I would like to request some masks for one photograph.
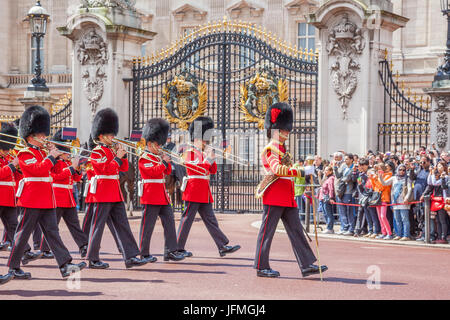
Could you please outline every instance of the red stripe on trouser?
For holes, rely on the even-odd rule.
[[[262,246],[266,230],[268,220],[270,212],[270,208],[271,208],[269,205],[269,209],[267,215],[265,224],[262,238],[260,245],[259,255],[258,260],[258,264],[257,269],[259,269],[260,261]]]
[[[83,230],[81,231],[85,232],[85,230],[86,224],[88,219],[86,217],[85,219],[83,227]],[[87,214],[93,214],[90,212],[91,204],[90,202],[87,210]]]
[[[179,238],[181,234],[183,227],[184,223],[187,219],[187,215],[189,211],[190,203],[190,201],[186,210],[186,215],[185,219],[186,218],[183,222],[180,228],[179,233],[177,239],[177,243],[179,240]]]
[[[94,224],[91,229],[90,232],[88,247],[88,251],[87,249],[88,255],[90,251],[91,239],[93,236],[93,232],[94,232],[97,220],[97,217],[99,208],[99,204],[97,204],[97,211],[96,209]],[[91,234],[92,232],[92,236],[91,238]]]
[[[145,206],[145,211],[144,211],[142,224],[141,235],[140,243],[139,248],[140,252],[142,249],[142,243],[145,227],[145,220],[147,212],[147,209],[148,205]]]
[[[13,255],[15,247],[16,247],[16,244],[20,239],[22,235],[21,233],[19,239],[17,239],[17,242],[14,238],[14,242],[13,249],[12,249],[10,257],[8,261],[8,266],[10,265],[11,259]],[[27,209],[25,207],[24,213],[22,218],[22,222],[19,232],[20,234],[22,231],[24,222]],[[16,233],[17,235],[17,232]]]

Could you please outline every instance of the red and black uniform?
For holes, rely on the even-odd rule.
[[[119,182],[119,171],[128,171],[128,161],[126,158],[120,159],[116,156],[112,149],[106,145],[100,143],[93,151],[90,159],[95,175],[91,179],[89,192],[93,193],[91,199],[94,204],[94,209],[89,239],[88,252],[88,259],[95,262],[100,261],[99,254],[101,240],[105,223],[111,217],[114,228],[120,241],[122,251],[125,259],[130,259],[135,257],[140,253],[130,228]]]
[[[172,170],[171,164],[164,161],[159,156],[149,152],[145,152],[141,157],[138,164],[140,173],[142,180],[138,183],[141,202],[144,206],[141,223],[139,241],[139,245],[141,256],[149,256],[150,242],[157,218],[159,216],[164,229],[165,247],[171,252],[178,250],[177,243],[176,232],[173,212],[169,196],[165,186],[165,176],[170,174]]]
[[[20,151],[18,155],[19,164],[23,174],[23,178],[20,183],[17,193],[21,216],[17,229],[14,243],[8,263],[9,269],[18,269],[20,266],[20,260],[27,245],[28,240],[32,232],[38,224],[41,228],[55,257],[60,268],[67,263],[70,263],[72,259],[67,249],[64,245],[60,237],[56,222],[56,202],[52,186],[51,170],[57,162],[52,156],[47,156],[46,152],[37,147],[29,145],[30,146]]]
[[[266,174],[275,175],[280,177],[266,189],[263,196],[263,212],[262,221],[257,240],[256,257],[255,255],[254,268],[259,270],[270,269],[269,260],[269,254],[271,243],[280,219],[282,220],[291,243],[298,263],[301,268],[305,268],[316,261],[315,257],[305,237],[301,224],[295,199],[294,186],[293,178],[305,174],[303,170],[297,170],[282,164],[281,159],[285,155],[286,149],[284,145],[280,145],[277,141],[271,141],[268,146],[264,148],[261,158]]]
[[[220,229],[212,207],[213,199],[209,182],[210,174],[215,174],[217,171],[217,165],[214,160],[206,158],[205,154],[197,148],[193,147],[185,152],[183,156],[185,164],[187,168],[187,182],[182,199],[185,200],[185,209],[182,214],[177,234],[178,248],[183,250],[196,214],[198,212],[219,249],[228,244],[229,240],[226,236]]]

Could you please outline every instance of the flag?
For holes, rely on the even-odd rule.
[[[133,142],[139,142],[141,139],[142,135],[142,131],[140,130],[132,130],[131,134],[130,135],[130,141]]]
[[[71,141],[76,139],[77,137],[77,128],[65,127],[62,130],[61,136],[62,140],[69,140]]]

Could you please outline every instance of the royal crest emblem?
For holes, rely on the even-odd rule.
[[[162,99],[165,112],[167,119],[172,123],[176,123],[180,129],[187,130],[190,123],[198,117],[203,115],[206,110],[207,94],[207,90],[205,82],[199,82],[194,75],[185,69],[173,79],[163,88]]]
[[[288,97],[288,88],[286,80],[278,78],[271,69],[264,67],[252,78],[240,86],[240,109],[244,117],[244,121],[258,123],[258,129],[264,129],[264,122],[266,111],[272,104],[287,101]]]

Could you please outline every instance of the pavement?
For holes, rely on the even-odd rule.
[[[323,274],[323,282],[318,275],[302,278],[300,271],[287,236],[281,229],[276,233],[272,243],[270,257],[271,267],[282,274],[277,279],[258,278],[253,267],[260,214],[217,214],[220,227],[230,239],[230,244],[239,244],[243,247],[237,252],[221,258],[214,243],[199,216],[195,219],[186,247],[194,256],[179,262],[162,262],[163,230],[159,220],[155,228],[151,244],[151,253],[158,258],[157,262],[133,269],[126,269],[107,227],[102,241],[101,258],[112,266],[105,270],[85,269],[76,277],[63,280],[54,260],[37,260],[23,267],[24,271],[31,272],[33,280],[13,280],[0,287],[0,300],[35,299],[82,299],[87,300],[104,299],[213,300],[259,300],[374,299],[450,299],[450,280],[448,273],[450,262],[450,252],[447,248],[409,246],[380,241],[364,242],[359,240],[323,237],[319,237],[320,263],[328,266],[329,270]],[[81,262],[77,248],[63,221],[59,226],[62,239],[74,257],[74,262]],[[0,252],[0,274],[7,273],[8,252]],[[138,216],[129,220],[134,236],[138,238],[140,221]],[[318,257],[314,241],[310,244]],[[176,213],[176,223],[178,227],[180,214]]]

